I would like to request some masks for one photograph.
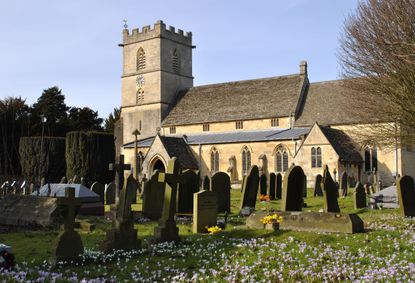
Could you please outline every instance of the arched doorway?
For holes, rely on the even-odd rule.
[[[159,158],[156,162],[154,162],[152,170],[153,173],[155,170],[159,170],[159,172],[165,172],[165,167],[163,163]]]

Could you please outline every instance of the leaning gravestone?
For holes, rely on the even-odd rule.
[[[344,197],[346,197],[348,192],[348,176],[346,172],[343,172],[341,176],[340,187],[341,196]]]
[[[408,176],[403,176],[397,180],[397,189],[398,199],[400,207],[400,211],[403,216],[408,217],[415,217],[415,192],[414,181],[412,177]]]
[[[223,172],[216,172],[212,177],[211,181],[212,187],[212,192],[216,193],[217,199],[217,204],[218,212],[222,213],[226,212],[230,213],[230,196],[231,188],[230,179],[229,175]]]
[[[259,175],[259,171],[257,166],[255,165],[250,168],[250,169],[246,178],[246,180],[242,189],[241,209],[248,208],[252,210],[254,210],[256,204],[258,192]]]
[[[211,191],[211,178],[210,180],[209,176],[206,175],[203,180],[203,190],[209,191],[210,189]]]
[[[178,191],[178,200],[177,213],[193,213],[193,194],[199,191],[199,178],[197,174],[191,170],[187,170],[187,171],[180,175],[181,179],[180,185]]]
[[[305,181],[304,183],[305,176],[304,172],[300,166],[291,166],[285,174],[284,179],[282,192],[281,211],[301,211],[303,206],[303,198],[305,187]]]
[[[176,199],[178,187],[180,181],[179,170],[179,166],[177,158],[173,157],[168,163],[168,165],[166,173],[159,172],[159,182],[165,184],[165,190],[163,207],[161,219],[159,221],[159,225],[154,228],[154,240],[156,243],[165,242],[179,242],[180,238],[178,233],[179,229],[176,225],[175,219],[176,207]]]
[[[100,200],[104,205],[105,199],[105,189],[104,185],[98,182],[94,182],[91,187],[91,191],[92,191],[99,195],[100,196]]]
[[[260,187],[260,194],[263,195],[267,195],[267,179],[265,174],[262,174],[260,177],[259,183]]]
[[[353,198],[354,208],[356,209],[365,208],[367,205],[366,193],[364,188],[362,184],[359,182],[357,182],[355,189],[355,190],[353,193]]]
[[[106,238],[102,245],[102,250],[107,253],[114,250],[122,250],[127,251],[139,249],[141,244],[137,236],[137,231],[134,227],[134,221],[131,206],[133,202],[133,194],[137,189],[137,185],[136,181],[132,175],[130,175],[125,182],[125,184],[120,192],[119,199],[116,209],[116,216],[113,222],[113,226],[111,230],[107,231]]]
[[[276,176],[276,197],[277,199],[281,199],[282,195],[282,176],[279,172]]]
[[[217,212],[218,208],[217,203],[217,194],[212,191],[203,191],[194,194],[194,199],[193,204],[194,202],[193,213],[193,233],[207,233],[207,227],[211,227],[217,225]],[[228,175],[224,173],[226,175],[229,177]]]
[[[340,210],[337,199],[337,195],[338,189],[330,174],[328,167],[329,166],[326,166],[324,171],[322,185],[324,204],[323,203],[324,212],[340,212]]]
[[[55,240],[52,250],[51,262],[55,264],[59,262],[65,262],[76,261],[83,252],[84,250],[81,238],[79,234],[74,230],[75,219],[76,213],[77,208],[81,206],[81,201],[75,198],[75,188],[65,188],[65,198],[58,198],[59,205],[64,207],[64,231],[59,234]]]
[[[165,189],[165,184],[158,182],[159,175],[159,171],[156,169],[148,180],[144,182],[143,201],[142,210],[144,216],[152,220],[156,220],[160,219],[162,213],[164,197]]]
[[[318,174],[315,179],[314,190],[314,197],[319,196],[323,196],[323,192],[321,188],[322,178],[323,177],[319,174]]]
[[[115,184],[112,182],[110,182],[110,183],[106,185],[105,195],[106,197],[106,204],[108,205],[115,204],[115,193],[116,195],[115,188]]]
[[[275,173],[270,173],[270,192],[269,197],[270,195],[270,200],[275,200],[276,196],[276,177]]]

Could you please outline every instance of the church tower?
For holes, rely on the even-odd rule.
[[[178,28],[177,32],[173,26],[166,29],[166,25],[161,21],[157,21],[153,28],[149,26],[144,26],[141,31],[133,28],[131,35],[128,29],[123,29],[123,41],[120,45],[123,49],[122,99],[121,104],[121,116],[123,120],[123,143],[133,142],[134,138],[132,133],[136,128],[142,134],[137,138],[142,139],[156,135],[157,129],[168,113],[169,106],[173,102],[180,90],[193,86],[192,65],[192,36],[191,32],[185,33]]]

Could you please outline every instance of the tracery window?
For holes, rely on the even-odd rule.
[[[286,148],[283,146],[279,146],[276,151],[275,154],[274,158],[275,164],[275,171],[278,172],[284,172],[288,170],[288,154]]]
[[[210,168],[212,173],[218,172],[219,170],[219,153],[215,147],[213,147],[211,151],[211,164]]]
[[[320,147],[314,148],[316,147],[312,147],[311,150],[311,167],[314,168],[321,168],[322,166],[322,151]]]

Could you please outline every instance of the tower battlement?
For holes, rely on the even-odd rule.
[[[142,27],[141,31],[137,28],[132,29],[131,32],[127,29],[123,29],[123,43],[124,45],[133,43],[153,38],[157,38],[157,37],[169,39],[186,45],[192,45],[192,33],[188,32],[184,33],[182,29],[176,29],[170,25],[167,29],[164,22],[160,20],[153,25],[153,28],[149,25]]]

